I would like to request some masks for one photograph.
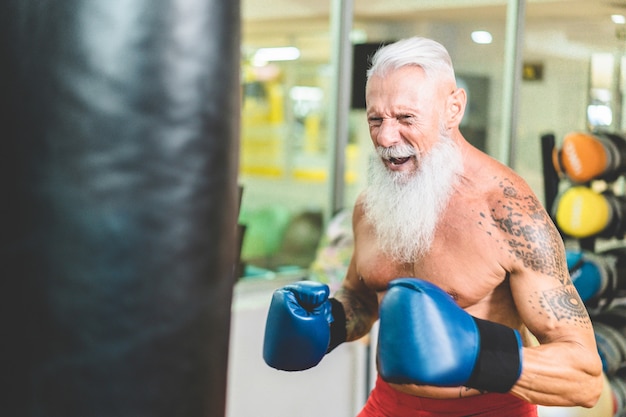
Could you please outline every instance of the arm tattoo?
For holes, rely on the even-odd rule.
[[[538,272],[556,277],[565,286],[568,282],[568,274],[564,267],[561,251],[562,242],[560,237],[544,209],[534,196],[530,195],[519,197],[516,189],[507,181],[502,181],[500,185],[504,195],[498,202],[499,207],[492,209],[491,217],[494,221],[497,228],[504,232],[508,252],[523,262],[524,266]]]
[[[550,314],[559,321],[565,321],[572,322],[586,328],[591,328],[591,323],[586,308],[578,293],[573,285],[569,285],[544,291],[538,294],[539,306],[541,310]]]
[[[358,339],[368,333],[375,319],[375,315],[372,313],[372,309],[355,294],[351,291],[347,290],[344,288],[340,288],[334,295],[338,300],[342,302],[345,311],[346,319],[347,340],[350,341]]]
[[[503,248],[516,258],[522,261],[525,268],[556,278],[561,285],[550,290],[537,292],[539,307],[542,311],[556,319],[574,322],[585,327],[591,326],[586,308],[572,283],[563,257],[562,240],[547,214],[537,199],[532,195],[519,196],[517,190],[510,181],[505,179],[499,183],[502,190],[502,196],[497,203],[497,207],[492,208],[491,217],[494,222],[494,226],[503,232],[504,239]]]

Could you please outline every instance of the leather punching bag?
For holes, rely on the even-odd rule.
[[[0,273],[3,400],[1,415],[61,417],[224,416],[237,209],[237,169],[240,93],[239,83],[240,13],[238,0],[1,0],[0,7],[0,171],[1,202]]]

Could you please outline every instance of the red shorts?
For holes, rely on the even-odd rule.
[[[493,417],[537,417],[537,406],[522,400],[510,394],[491,393],[455,399],[434,399],[417,397],[396,391],[378,376],[375,387],[366,404],[357,417],[468,417],[472,416]]]

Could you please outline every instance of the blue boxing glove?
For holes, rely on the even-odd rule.
[[[508,392],[519,378],[522,367],[522,344],[519,332],[507,326],[473,317],[458,306],[451,296],[433,284],[419,279],[401,278],[391,282],[380,306],[380,324],[378,345],[379,357],[379,370],[382,378],[388,382],[403,384],[407,383],[440,386],[465,386],[491,392]]]
[[[304,370],[316,366],[327,353],[346,340],[345,314],[342,304],[337,300],[329,297],[329,287],[321,283],[309,281],[301,281],[286,286],[274,292],[267,318],[263,350],[263,358],[268,365],[279,370],[292,371]]]

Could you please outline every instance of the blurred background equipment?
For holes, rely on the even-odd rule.
[[[607,411],[545,407],[539,407],[539,417],[562,417],[608,415],[616,417],[626,417],[626,248],[624,240],[626,207],[624,195],[623,176],[626,172],[626,142],[622,134],[594,131],[590,132],[573,132],[564,136],[561,146],[557,148],[554,135],[546,134],[541,137],[544,175],[544,186],[546,206],[552,208],[551,215],[565,242],[568,269],[573,283],[586,306],[592,319],[598,349],[606,379],[605,389],[611,392],[612,412]],[[599,404],[603,403],[604,393]]]
[[[626,224],[624,220],[626,213],[626,201],[623,196],[616,195],[609,191],[600,193],[586,186],[579,185],[568,188],[557,197],[554,204],[553,211],[556,224],[560,231],[569,236],[577,239],[601,237],[608,238],[614,237],[622,238],[626,230]]]
[[[621,135],[606,133],[571,132],[565,136],[560,149],[554,149],[553,160],[556,171],[561,175],[574,183],[582,184],[597,179],[612,181],[616,180],[626,169],[626,139]]]
[[[617,289],[617,273],[615,263],[615,258],[612,256],[601,256],[586,251],[578,250],[566,250],[568,269],[573,282],[582,300],[588,304],[595,302],[599,299],[604,299],[609,298],[612,300]]]

